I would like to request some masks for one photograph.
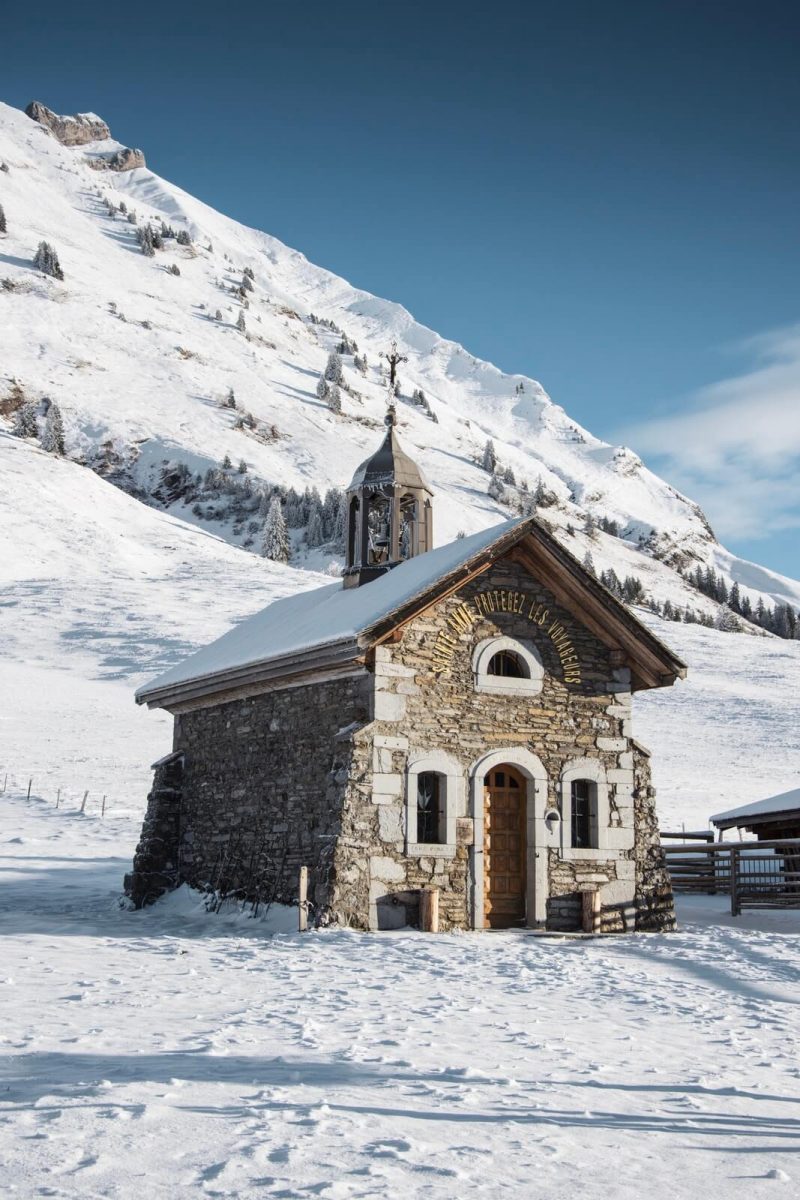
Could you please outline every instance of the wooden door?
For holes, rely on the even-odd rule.
[[[525,895],[526,891],[526,790],[524,778],[512,768],[504,765],[488,773],[485,780],[484,797],[484,901],[485,926],[493,928],[502,928],[517,925],[524,925],[526,913]]]

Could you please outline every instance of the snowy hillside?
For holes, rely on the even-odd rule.
[[[23,113],[0,104],[0,198],[8,231],[0,240],[2,347],[0,398],[14,394],[55,400],[64,414],[67,453],[107,473],[111,479],[238,544],[258,545],[248,522],[222,519],[218,506],[183,502],[179,489],[160,486],[166,461],[201,475],[228,459],[247,466],[248,487],[341,488],[375,442],[386,403],[381,355],[395,338],[402,353],[400,420],[402,436],[436,486],[436,542],[490,525],[529,500],[519,483],[546,493],[546,518],[580,557],[590,550],[598,572],[609,567],[640,579],[646,596],[713,616],[718,606],[677,577],[672,566],[711,565],[752,599],[800,605],[800,584],[740,561],[718,546],[699,508],[646,469],[631,449],[610,447],[576,425],[534,380],[506,374],[420,325],[400,306],[359,291],[269,236],[228,219],[143,167],[124,171],[94,170],[88,162],[125,149],[112,140],[68,146]],[[346,337],[368,361],[365,372],[345,353],[341,415],[317,397],[316,386],[329,354]],[[482,465],[484,446],[491,437],[502,469],[516,479],[497,500],[488,495],[490,476]],[[183,246],[171,237],[150,258],[141,252],[136,228],[152,223],[192,239]],[[41,240],[54,244],[64,275],[63,283],[33,270],[32,259]],[[622,537],[585,529],[587,514],[617,528]],[[409,401],[417,388],[423,391],[435,420]],[[254,286],[242,288],[244,268],[252,272]],[[330,560],[324,553],[310,558],[317,567]],[[232,389],[236,408],[223,404]]]
[[[401,366],[401,436],[435,484],[435,541],[488,526],[511,512],[525,494],[509,486],[506,505],[490,498],[481,455],[490,436],[502,465],[549,494],[542,514],[579,558],[590,551],[596,567],[639,578],[649,598],[713,615],[719,607],[651,552],[707,563],[756,600],[800,603],[800,585],[735,558],[715,542],[697,508],[644,468],[630,451],[611,448],[577,427],[534,381],[506,375],[415,323],[402,308],[357,291],[268,236],[231,222],[144,168],[120,172],[92,170],[85,158],[122,150],[114,141],[65,146],[22,113],[0,105],[0,198],[8,229],[0,238],[0,563],[3,709],[0,713],[0,769],[24,787],[31,776],[41,794],[90,792],[90,809],[106,793],[116,809],[143,808],[152,761],[170,747],[169,720],[133,706],[134,688],[279,595],[326,582],[336,547],[304,548],[302,530],[294,530],[295,556],[287,568],[242,551],[249,527],[171,497],[163,482],[164,461],[200,472],[245,459],[248,470],[229,474],[253,487],[341,487],[378,439],[386,397],[379,356],[395,338],[409,362]],[[800,643],[666,623],[643,613],[691,667],[688,683],[638,700],[636,733],[654,750],[662,822],[704,825],[710,812],[797,785],[800,744],[791,716],[800,670]],[[64,415],[67,458],[45,453],[34,440],[13,436],[14,397],[20,389],[28,398],[56,400]],[[319,321],[335,322],[368,358],[364,375],[345,354],[341,416],[318,399],[315,387],[330,352],[343,336]],[[190,233],[189,246],[170,239],[150,258],[141,253],[134,225],[120,212],[110,217],[106,200]],[[55,246],[65,277],[62,282],[33,270],[32,257],[42,239]],[[618,524],[624,538],[586,527],[586,515]],[[406,399],[423,388],[437,423]],[[254,273],[254,290],[235,296],[246,266]],[[235,428],[242,413],[253,413],[256,427]],[[237,408],[223,404],[232,387]]]

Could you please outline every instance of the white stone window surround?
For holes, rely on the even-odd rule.
[[[569,760],[562,769],[559,786],[561,818],[561,857],[568,861],[588,860],[615,857],[618,850],[633,844],[633,824],[629,830],[609,829],[610,805],[610,787],[604,762],[595,758],[585,757]],[[590,781],[594,786],[594,810],[592,816],[592,847],[572,847],[572,782],[580,779]],[[632,819],[632,804],[631,800],[631,823]]]
[[[544,818],[555,807],[548,802],[548,776],[542,761],[524,746],[509,746],[486,753],[469,768],[470,788],[470,814],[474,819],[474,844],[470,854],[471,898],[473,929],[484,929],[484,791],[486,774],[499,766],[507,765],[522,773],[526,783],[526,914],[527,926],[543,925],[546,920],[548,892],[548,847],[558,848],[560,844],[560,820],[554,827]]]
[[[503,636],[495,636],[481,640],[474,649],[472,659],[473,680],[476,691],[508,695],[538,695],[543,687],[545,671],[541,656],[531,641]],[[489,674],[488,668],[493,656],[502,651],[511,652],[519,658],[529,676],[522,678]]]
[[[410,751],[406,774],[405,819],[406,854],[413,857],[431,857],[454,858],[456,851],[456,817],[465,815],[464,788],[464,767],[455,757],[441,749]],[[419,775],[432,771],[441,777],[440,784],[441,803],[444,810],[444,841],[440,843],[417,843],[417,792]]]

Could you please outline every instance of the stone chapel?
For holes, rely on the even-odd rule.
[[[662,930],[674,927],[673,897],[659,842],[648,752],[632,735],[632,695],[642,689],[668,686],[686,673],[685,665],[534,518],[511,520],[433,550],[432,487],[398,442],[394,409],[388,409],[386,436],[376,453],[359,467],[348,490],[346,564],[342,581],[276,601],[141,689],[136,701],[174,713],[174,751],[157,764],[143,829],[126,890],[138,907],[182,883],[270,903],[297,904],[300,867],[308,867],[310,920],[376,931],[418,924],[421,890],[438,888],[441,929],[580,929],[584,892],[594,892],[597,925],[602,931]]]

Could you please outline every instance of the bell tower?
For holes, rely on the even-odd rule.
[[[396,415],[394,405],[389,406],[384,421],[388,430],[378,450],[357,469],[347,491],[347,521],[346,564],[343,576],[344,587],[359,586],[376,578],[400,563],[432,549],[432,489],[420,470],[401,447],[395,431]]]

